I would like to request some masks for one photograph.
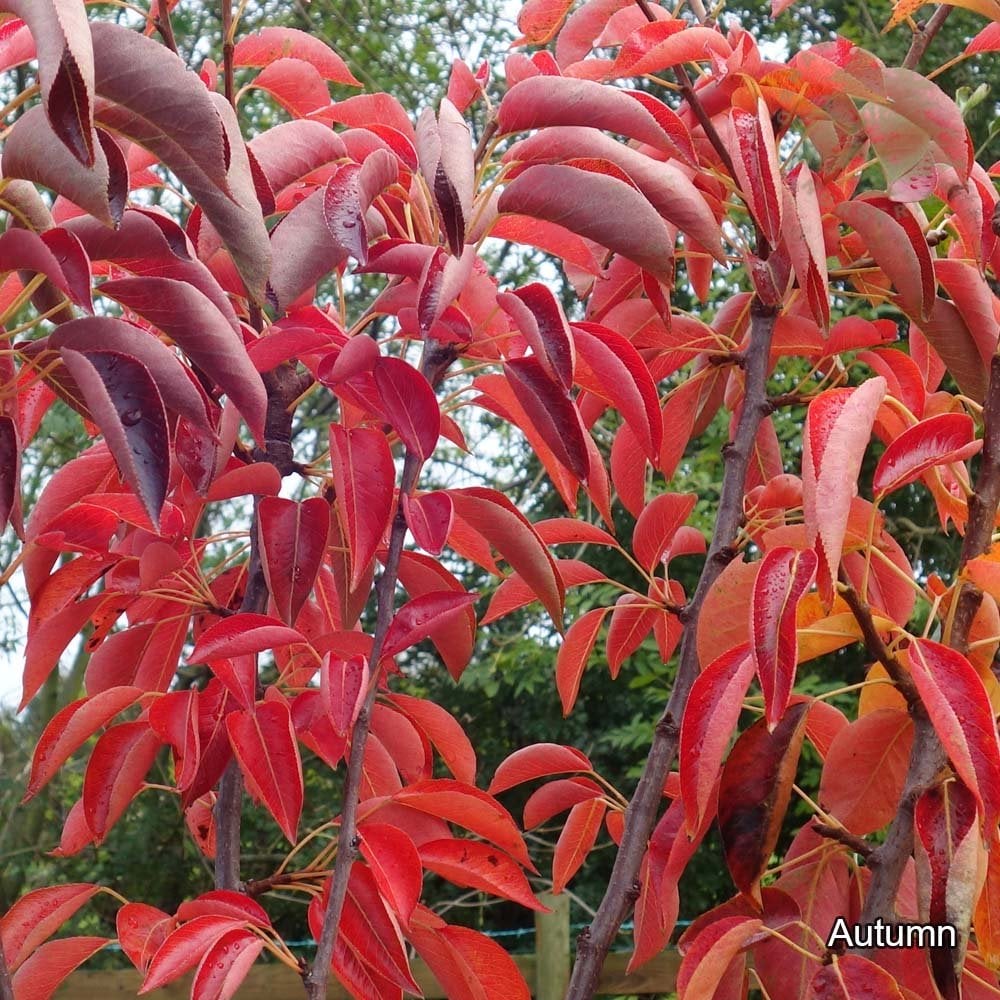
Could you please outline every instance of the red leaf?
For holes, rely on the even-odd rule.
[[[47,942],[39,947],[13,976],[11,982],[16,1000],[49,1000],[58,987],[72,971],[109,943],[112,939],[97,937],[68,937]]]
[[[633,532],[632,547],[635,557],[647,571],[652,572],[658,562],[668,550],[675,534],[690,514],[697,498],[695,494],[676,494],[666,493],[656,497],[646,505],[639,516]]]
[[[777,841],[791,794],[808,711],[807,703],[791,705],[773,731],[769,731],[765,720],[760,720],[739,736],[724,766],[719,793],[718,818],[727,865],[739,891],[757,896],[759,889],[759,879],[766,868]]]
[[[369,675],[365,657],[357,656],[347,659],[335,658],[328,654],[324,657],[320,670],[320,687],[325,709],[335,732],[342,737],[352,729],[364,701]]]
[[[531,909],[547,912],[532,892],[526,878],[520,868],[505,854],[488,845],[468,839],[449,838],[423,843],[418,850],[422,866],[459,886],[477,889],[498,897],[511,900]]]
[[[651,462],[657,463],[662,445],[662,425],[657,390],[648,369],[640,354],[625,337],[604,326],[593,323],[575,323],[572,327],[577,350],[581,359],[589,368],[593,377],[587,384],[578,376],[579,383],[616,407],[642,444]]]
[[[177,355],[155,336],[130,324],[112,317],[94,316],[72,320],[60,325],[47,340],[52,348],[68,349],[88,355],[94,352],[112,352],[116,355],[126,355],[140,363],[153,379],[165,405],[198,427],[208,430],[209,426],[205,402]]]
[[[676,145],[658,120],[658,116],[642,102],[632,100],[627,92],[589,80],[567,77],[536,76],[522,80],[510,88],[500,104],[498,122],[502,134],[530,130],[547,126],[583,126],[606,130],[637,139],[669,154],[676,154]]]
[[[522,34],[518,42],[522,44],[544,45],[555,35],[573,4],[571,0],[526,0],[518,14],[517,25]]]
[[[708,804],[715,790],[722,761],[741,712],[744,698],[753,674],[754,667],[747,645],[743,644],[723,654],[706,667],[694,681],[682,719],[679,746],[681,792],[684,804],[687,829],[692,834],[701,826]]]
[[[812,550],[798,551],[784,546],[769,550],[765,555],[755,580],[750,603],[751,654],[765,699],[765,716],[768,726],[772,730],[784,713],[793,689],[798,655],[796,616],[799,601],[814,579],[818,559]]]
[[[624,594],[617,599],[611,618],[606,641],[608,669],[612,678],[616,678],[623,662],[636,651],[652,630],[659,612],[649,599],[633,594]]]
[[[818,573],[821,593],[831,588],[838,571],[852,501],[857,489],[856,483],[877,411],[886,391],[884,378],[876,377],[865,381],[858,389],[829,390],[814,399],[807,413],[804,435],[802,469],[803,500],[807,545],[819,538],[817,553],[823,558]]]
[[[64,363],[82,392],[88,408],[99,427],[123,475],[141,499],[153,524],[158,530],[160,513],[166,496],[170,467],[169,435],[163,401],[151,374],[140,362],[127,355],[109,351],[95,351],[84,354],[64,347],[61,352]]]
[[[266,91],[295,118],[303,118],[330,105],[330,94],[326,83],[315,67],[302,60],[294,58],[280,58],[268,64],[252,81],[251,86]]]
[[[116,927],[118,939],[122,950],[137,969],[144,974],[153,956],[168,935],[176,926],[175,918],[165,912],[147,904],[129,902],[120,907],[116,915]]]
[[[80,699],[60,710],[51,720],[40,737],[33,754],[31,774],[28,781],[24,799],[32,797],[54,776],[67,758],[98,730],[141,696],[142,690],[136,687],[114,687],[93,697]]]
[[[835,213],[860,235],[873,258],[898,291],[903,308],[917,323],[929,316],[934,298],[935,280],[928,245],[918,225],[914,230],[915,218],[905,205],[892,203],[887,199],[882,198],[875,200],[856,200],[840,204]]]
[[[476,768],[476,756],[474,748],[462,727],[450,713],[435,702],[393,692],[389,697],[390,702],[401,711],[434,746],[453,775],[457,780],[470,784],[475,784]]]
[[[981,449],[983,441],[975,439],[975,426],[971,417],[963,413],[946,413],[930,417],[908,428],[890,442],[880,459],[874,475],[872,489],[878,499],[913,481],[929,469],[948,463],[966,460]]]
[[[979,675],[966,658],[951,648],[927,639],[913,639],[907,651],[910,672],[924,706],[957,774],[974,795],[983,813],[985,830],[994,830],[1000,811],[1000,746],[989,697]]]
[[[270,616],[251,613],[240,613],[218,621],[202,633],[189,657],[190,663],[207,663],[211,661],[253,654],[294,643],[305,643],[307,639],[302,634]]]
[[[963,392],[978,402],[983,401],[986,395],[988,380],[988,366],[984,365],[977,339],[969,328],[960,310],[950,301],[937,297],[928,306],[928,317],[919,322],[919,333],[924,336]]]
[[[832,963],[820,969],[811,981],[812,995],[818,1000],[904,1000],[904,996],[895,980],[887,971],[868,959],[855,955],[834,956]]]
[[[781,231],[784,186],[778,161],[776,144],[769,111],[763,97],[758,97],[756,114],[740,108],[732,108],[731,118],[736,145],[736,154],[733,159],[736,176],[743,194],[748,200],[755,219],[772,248],[777,246]]]
[[[245,777],[251,795],[266,806],[289,841],[294,844],[303,801],[303,780],[301,763],[289,709],[283,701],[270,701],[257,704],[255,711],[233,711],[226,716],[226,725],[233,750]]]
[[[388,630],[382,652],[384,657],[393,656],[431,635],[433,631],[460,615],[478,599],[478,594],[460,593],[449,591],[439,591],[425,594],[410,601],[397,611]]]
[[[666,225],[643,195],[617,178],[558,164],[536,164],[529,167],[506,187],[498,202],[498,212],[528,215],[562,225],[581,236],[591,239],[631,260],[664,282],[670,280],[673,243]],[[628,227],[622,227],[619,221],[624,218],[630,219]]]
[[[236,993],[256,959],[264,948],[265,941],[252,931],[242,928],[235,928],[223,934],[205,952],[195,976],[191,994],[192,1000],[230,1000]]]
[[[574,401],[561,386],[550,378],[537,357],[527,356],[504,362],[504,371],[515,396],[538,433],[559,461],[580,480],[587,480],[589,472],[589,454],[586,443],[586,433]]]
[[[453,525],[454,505],[451,498],[447,492],[439,490],[417,496],[413,496],[404,493],[402,499],[403,512],[412,535],[419,546],[432,555],[440,556]]]
[[[490,228],[489,235],[495,238],[536,247],[559,258],[595,276],[601,271],[590,245],[586,241],[562,226],[527,216],[510,214],[497,219]]]
[[[258,538],[261,550],[261,562],[271,596],[281,618],[289,625],[293,625],[299,612],[311,593],[326,550],[330,523],[330,507],[326,500],[316,496],[299,503],[278,497],[264,497],[258,504]]]
[[[403,923],[407,924],[418,902],[422,888],[422,870],[420,856],[409,835],[394,825],[372,823],[362,823],[359,828],[361,854],[368,863],[373,877],[382,896]]]
[[[305,61],[314,67],[321,75],[323,79],[331,82],[358,87],[363,86],[352,74],[341,57],[317,37],[304,31],[292,28],[278,27],[265,27],[255,34],[244,36],[235,45],[233,53],[234,66],[265,67],[280,59],[289,57]]]
[[[270,927],[271,923],[266,913],[258,903],[244,894],[233,890],[214,890],[203,894],[195,899],[182,903],[176,913],[177,919],[183,922],[199,916],[211,915],[229,917],[264,928]]]
[[[677,974],[678,1000],[697,1000],[702,997],[712,997],[723,978],[730,963],[759,933],[764,924],[761,919],[744,916],[733,916],[720,919],[710,924],[689,943]]]
[[[527,582],[551,616],[557,628],[561,630],[565,597],[565,589],[552,557],[528,521],[504,495],[494,490],[477,487],[449,490],[458,517],[495,547],[511,566]]]
[[[525,844],[510,814],[490,795],[473,786],[449,779],[429,779],[406,786],[393,797],[396,802],[459,825],[504,849],[524,866],[534,871]]]
[[[944,998],[957,998],[961,996],[960,982],[972,915],[981,885],[980,875],[985,852],[980,834],[976,797],[960,781],[946,783],[927,790],[918,799],[914,810],[915,854],[919,911],[930,924],[955,927],[958,939],[954,948],[942,944],[929,947],[931,967],[935,983]]]
[[[577,697],[582,676],[595,645],[599,631],[611,608],[597,608],[587,612],[574,622],[567,631],[556,658],[556,682],[562,705],[564,717],[568,715],[574,706]]]
[[[573,806],[558,839],[553,856],[552,884],[552,892],[556,894],[560,893],[577,872],[592,849],[597,837],[608,805],[603,799],[595,798],[580,802]]]
[[[573,383],[575,359],[574,342],[562,307],[552,291],[542,284],[536,282],[497,296],[497,302],[511,317],[533,351],[536,359],[551,379],[568,392]]]
[[[433,914],[420,907],[408,934],[416,949],[452,1000],[483,1000],[496,997],[506,1000],[530,1000],[530,991],[513,959],[499,944],[482,934],[467,928],[447,925]]]
[[[616,59],[607,76],[612,79],[659,72],[681,63],[709,58],[710,53],[715,53],[723,58],[731,54],[732,49],[722,33],[716,30],[688,25],[680,20],[661,20],[643,26],[631,33],[620,49]]]
[[[434,391],[427,379],[413,366],[402,360],[390,357],[379,357],[374,369],[374,377],[386,416],[406,446],[425,461],[434,452],[440,431],[440,413]]]
[[[194,918],[172,932],[155,953],[144,978],[139,994],[145,994],[171,982],[199,963],[207,951],[227,932],[240,928],[243,921],[230,917],[206,915]]]
[[[107,281],[99,287],[102,294],[116,300],[166,333],[210,378],[214,379],[232,400],[259,442],[263,442],[266,393],[261,377],[250,361],[237,330],[216,304],[195,286],[180,280],[154,276],[145,276]]]
[[[272,294],[281,308],[286,308],[315,283],[352,255],[363,264],[367,260],[369,236],[365,216],[373,201],[398,175],[398,161],[387,149],[377,149],[360,164],[347,164],[340,167],[324,188],[314,192],[292,208],[272,233],[271,248],[274,260],[269,279]]]
[[[333,461],[333,475],[337,496],[337,509],[343,531],[350,541],[352,566],[351,587],[356,587],[373,559],[391,515],[395,478],[395,468],[386,438],[381,431],[369,428],[348,429],[338,424],[330,424],[330,448]]]
[[[7,416],[0,416],[0,535],[6,528],[8,521],[12,522],[19,536],[23,536],[23,526],[21,519],[20,463],[21,447],[18,438],[17,426],[12,418]]]
[[[30,892],[15,902],[0,919],[0,938],[9,970],[13,973],[25,962],[36,948],[51,935],[99,890],[98,886],[87,883],[76,883],[53,887],[47,887]]]
[[[53,130],[60,140],[80,163],[88,167],[94,164],[93,102],[94,98],[94,62],[85,12],[73,6],[60,3],[55,0],[38,1],[10,0],[4,8],[24,19],[35,43],[39,61],[39,74],[46,113]]]
[[[523,824],[526,830],[539,826],[557,814],[581,802],[594,798],[601,797],[604,793],[600,786],[589,778],[579,777],[567,779],[559,779],[546,783],[531,794],[525,804],[523,816]]]
[[[913,725],[907,713],[883,707],[863,716],[841,730],[831,743],[825,762],[821,780],[819,802],[850,831],[864,837],[883,827],[895,814],[903,787],[913,741]]]
[[[551,743],[541,743],[515,750],[498,767],[488,790],[489,794],[494,795],[529,780],[560,773],[593,770],[590,760],[580,751],[574,748]]]
[[[102,840],[140,790],[161,746],[160,740],[146,722],[131,722],[111,727],[99,739],[92,752],[84,778],[82,802],[87,825],[98,842]]]

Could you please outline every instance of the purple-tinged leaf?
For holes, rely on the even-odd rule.
[[[89,410],[100,428],[122,474],[141,500],[154,526],[158,529],[160,513],[167,493],[170,469],[170,448],[168,427],[162,398],[150,373],[140,362],[126,355],[110,351],[92,351],[84,353],[63,348],[62,358],[83,394]]]

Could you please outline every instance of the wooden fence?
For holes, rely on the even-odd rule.
[[[513,956],[537,1000],[562,1000],[569,979],[570,965],[569,897],[546,895],[541,900],[553,911],[548,914],[536,913],[536,951],[532,954]],[[671,948],[628,976],[625,971],[630,956],[626,953],[612,953],[606,961],[598,989],[599,995],[670,993],[674,988],[680,956]],[[56,1000],[97,1000],[136,997],[141,977],[133,970],[76,972],[56,994]],[[301,983],[293,972],[282,964],[254,966],[237,995],[238,1000],[296,1000],[303,995]],[[416,959],[412,964],[412,971],[427,1000],[448,1000],[424,962]],[[155,1000],[187,1000],[190,994],[191,977],[187,976],[150,995]],[[333,979],[328,1000],[349,1000],[348,994]]]

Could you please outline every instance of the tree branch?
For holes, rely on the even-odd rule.
[[[4,951],[2,945],[0,945],[0,1000],[15,1000],[11,978]]]
[[[244,783],[237,761],[233,759],[228,764],[221,780],[215,811],[217,842],[215,865],[215,888],[239,891],[242,887],[240,872],[240,841]],[[292,471],[291,435],[292,415],[287,409],[298,393],[298,377],[291,364],[285,363],[264,376],[268,399],[265,420],[265,437],[263,449],[256,449],[255,456],[258,460],[271,462],[283,478]],[[244,595],[240,607],[241,612],[266,613],[269,595],[262,564],[258,534],[258,502],[255,498],[253,516],[250,529],[250,550]]]
[[[874,660],[882,664],[912,710],[920,704],[919,695],[906,667],[886,647],[874,623],[870,606],[848,581],[846,575],[841,572],[840,577],[842,585],[841,593],[860,627],[867,652]]]
[[[915,70],[925,52],[954,8],[946,4],[939,6],[928,22],[914,34],[910,47],[901,65],[904,69]]]
[[[172,26],[171,18],[168,0],[160,0],[157,6],[157,13],[153,23],[157,31],[161,36],[165,44],[170,50],[179,55],[178,49]]]
[[[695,593],[683,614],[684,628],[676,680],[666,707],[656,726],[652,745],[641,777],[626,813],[623,835],[609,884],[593,922],[579,936],[576,960],[566,1000],[588,1000],[593,997],[607,953],[631,905],[641,863],[657,814],[666,777],[677,752],[680,723],[692,685],[700,670],[696,644],[698,618],[707,593],[735,553],[733,546],[743,518],[743,498],[748,467],[760,422],[767,411],[766,384],[776,311],[754,299],[751,309],[750,340],[746,356],[744,401],[734,440],[723,449],[725,467],[721,497],[713,537]]]
[[[395,592],[406,529],[402,497],[411,491],[416,482],[422,462],[419,456],[406,449],[400,484],[399,499],[392,524],[384,567],[376,585],[377,615],[370,660],[371,677],[363,706],[352,729],[350,753],[344,791],[335,865],[315,959],[304,977],[307,995],[312,1000],[325,1000],[335,941],[346,895],[351,868],[358,855],[357,819],[364,755],[379,684],[381,652],[393,617]],[[454,347],[427,341],[421,371],[435,389],[456,356]]]
[[[900,805],[885,842],[868,861],[874,873],[861,918],[861,923],[870,923],[879,918],[885,921],[895,920],[895,902],[906,863],[913,851],[913,809],[921,793],[934,786],[947,757],[925,711],[915,713],[915,737]],[[960,556],[959,571],[971,560],[989,550],[1000,498],[1000,352],[991,361],[989,386],[984,408],[984,444],[975,492],[969,502],[969,518]],[[951,634],[944,637],[954,649],[964,653],[968,647],[969,630],[983,595],[973,584],[960,584]]]
[[[223,47],[223,70],[224,94],[227,101],[235,108],[234,67],[233,61],[234,53],[234,47],[232,13],[232,0],[221,0],[222,33]]]

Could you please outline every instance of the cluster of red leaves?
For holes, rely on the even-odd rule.
[[[580,868],[604,826],[620,842],[626,802],[576,749],[546,744],[516,751],[480,791],[474,751],[458,722],[438,705],[390,690],[411,646],[429,639],[456,680],[472,657],[478,628],[538,600],[562,632],[567,588],[602,582],[621,595],[570,625],[555,663],[556,686],[568,714],[602,629],[612,677],[649,636],[667,663],[688,628],[702,665],[680,725],[680,762],[640,865],[634,966],[667,944],[678,916],[677,879],[716,820],[738,896],[695,922],[682,939],[681,997],[743,997],[747,955],[771,997],[929,996],[935,987],[977,996],[1000,952],[996,906],[980,875],[995,879],[1000,757],[993,710],[1000,693],[989,666],[1000,632],[996,557],[978,553],[964,573],[985,591],[966,654],[948,645],[948,612],[958,593],[934,578],[924,590],[942,641],[907,631],[915,606],[914,570],[877,509],[885,496],[918,479],[933,495],[943,527],[969,523],[970,467],[998,333],[996,195],[954,104],[935,84],[839,40],[773,63],[741,28],[690,24],[657,5],[529,0],[520,19],[526,45],[555,44],[507,59],[507,86],[477,157],[468,123],[489,81],[458,63],[442,105],[413,122],[391,95],[329,96],[358,83],[336,53],[303,32],[270,29],[237,42],[232,61],[290,117],[246,143],[212,62],[193,75],[167,47],[118,25],[87,20],[82,2],[4,0],[0,66],[38,59],[42,100],[14,123],[5,140],[3,203],[13,222],[0,241],[0,314],[6,323],[29,302],[55,327],[0,354],[0,519],[20,535],[30,609],[22,702],[32,699],[77,635],[87,634],[86,695],[53,717],[34,754],[29,797],[94,737],[80,799],[66,820],[57,854],[100,843],[140,791],[161,748],[171,748],[176,789],[198,846],[215,853],[215,789],[231,761],[293,846],[303,806],[302,745],[336,769],[362,739],[357,840],[333,951],[332,969],[353,995],[371,1000],[415,992],[407,941],[455,998],[529,995],[512,960],[484,935],[447,924],[420,903],[423,871],[537,909],[524,869],[535,872],[520,830],[495,796],[524,781],[561,774],[527,799],[526,829],[568,810],[550,875],[559,892]],[[860,838],[890,822],[902,794],[912,728],[906,705],[874,665],[854,722],[825,702],[795,694],[797,664],[858,641],[865,624],[843,599],[843,588],[859,594],[875,631],[888,638],[952,763],[953,777],[916,803],[917,850],[897,900],[900,915],[959,924],[962,947],[928,962],[846,957],[820,965],[834,916],[860,914],[869,875],[844,843],[805,826],[764,889],[806,738],[823,760],[822,819]],[[743,492],[743,545],[762,557],[730,562],[691,621],[670,559],[705,552],[705,536],[686,524],[697,498],[667,489],[687,447],[722,410],[740,416],[753,305],[771,310],[770,366],[806,359],[801,475],[787,474],[772,417],[762,419]],[[194,1000],[230,997],[262,949],[297,967],[262,906],[248,895],[221,889],[165,913],[137,901],[119,910],[118,939],[151,991],[195,967]],[[455,410],[479,406],[522,431],[572,515],[582,489],[605,526],[565,517],[532,524],[502,493],[484,486],[420,491],[416,473],[444,440],[466,447]],[[30,893],[3,918],[3,947],[18,1000],[46,996],[102,939],[45,939],[98,889],[75,885]],[[18,459],[55,399],[68,403],[102,439],[51,476],[28,518],[22,517]],[[541,283],[501,292],[478,252],[487,235],[536,247],[558,257],[583,306],[577,323]],[[314,386],[338,401],[327,452],[296,463],[275,425]],[[348,269],[388,279],[370,310],[353,325],[316,295],[317,284]],[[708,321],[670,309],[679,259],[694,294],[709,301],[716,265],[742,266],[746,281]],[[249,544],[234,557],[198,530],[214,503],[255,497]],[[705,72],[680,106],[612,84],[696,62]],[[831,294],[849,289],[904,316],[910,353],[892,347],[893,322],[831,317]],[[641,589],[550,551],[566,544],[608,546],[632,560]],[[460,580],[436,557],[446,550],[502,580],[481,623]],[[407,596],[375,636],[358,625],[379,567]],[[322,938],[330,851],[293,875],[313,889],[309,926]],[[181,183],[194,206],[182,223],[143,204],[143,190]],[[282,477],[295,471],[323,486],[301,502],[280,497]],[[171,690],[180,659],[211,671],[206,687]],[[866,500],[856,485],[873,435],[885,445]],[[932,241],[921,201],[939,197],[950,234]],[[607,458],[591,431],[609,409],[620,419]],[[820,165],[778,153],[793,126]],[[739,716],[754,682],[760,720],[739,732]],[[247,605],[254,558],[267,590],[263,606]],[[391,317],[392,336],[378,343],[364,332],[372,316]],[[616,502],[636,518],[629,540],[614,536]],[[261,687],[259,654],[272,655],[278,680]],[[860,182],[873,156],[884,191]],[[414,545],[400,550],[394,525],[406,526]],[[1000,46],[988,28],[973,45]],[[56,192],[51,210],[33,185]]]

